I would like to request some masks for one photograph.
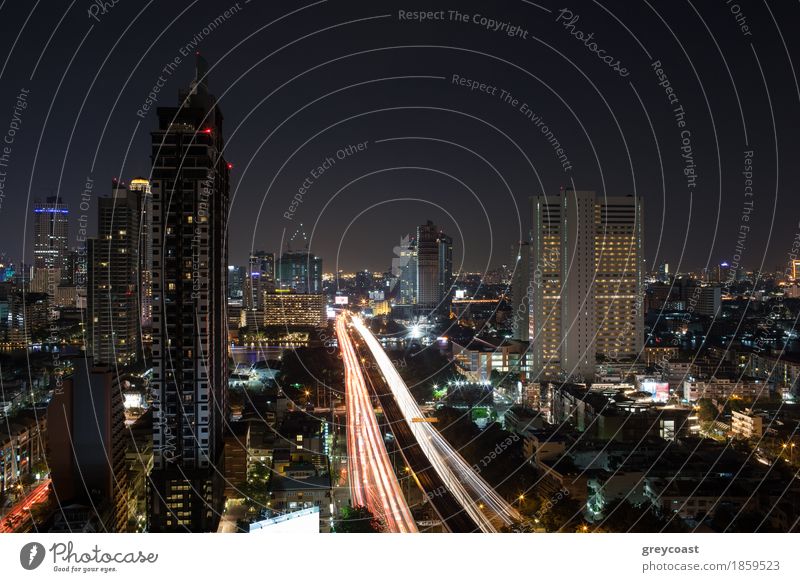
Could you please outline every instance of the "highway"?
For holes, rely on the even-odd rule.
[[[423,492],[445,528],[452,533],[468,533],[479,532],[480,528],[470,517],[448,489],[437,472],[431,465],[415,438],[391,392],[379,371],[370,367],[367,371],[367,378],[380,403],[388,430],[394,436],[398,449],[417,484]]]
[[[345,371],[345,393],[347,425],[348,474],[353,506],[366,506],[384,525],[388,533],[410,533],[418,531],[401,489],[388,455],[377,421],[360,363],[349,335],[344,317],[340,316],[336,323],[336,331]]]
[[[418,421],[424,416],[405,383],[375,337],[359,317],[351,316],[350,321],[372,358],[375,365],[382,375],[386,386],[391,393],[401,415],[431,467],[433,467],[449,493],[483,532],[497,532],[501,528],[521,521],[521,515],[482,478],[445,439],[431,423]]]
[[[34,504],[45,502],[49,498],[51,479],[46,479],[39,485],[29,492],[24,498],[14,505],[11,509],[0,521],[0,533],[11,533],[18,530],[30,520],[30,509]]]

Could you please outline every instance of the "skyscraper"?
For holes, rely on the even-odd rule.
[[[126,531],[128,514],[127,481],[125,460],[126,434],[122,391],[117,374],[111,366],[95,366],[80,358],[75,360],[75,369],[72,375],[64,380],[60,389],[55,391],[48,407],[48,462],[55,492],[62,506],[79,503],[92,507],[103,526],[109,532]]]
[[[658,268],[657,280],[663,283],[669,283],[670,279],[670,272],[668,263],[661,263]]]
[[[135,178],[130,181],[128,189],[139,194],[140,208],[140,214],[138,232],[140,241],[138,246],[139,260],[139,302],[140,318],[143,336],[149,340],[152,326],[152,278],[153,256],[152,231],[152,195],[149,180],[144,178]]]
[[[287,250],[280,258],[277,265],[278,281],[280,289],[285,290],[291,289],[297,293],[306,294],[317,294],[322,293],[322,259],[307,251],[295,251]]]
[[[437,239],[439,250],[439,301],[441,302],[446,300],[450,294],[453,283],[453,263],[452,265],[453,244],[452,237],[440,232]]]
[[[37,201],[34,206],[34,269],[63,269],[66,256],[68,252],[69,222],[69,212],[68,205],[62,202],[61,197],[48,197],[45,202]]]
[[[437,306],[439,298],[439,258],[438,229],[430,220],[424,225],[417,226],[417,305],[423,309],[432,309]]]
[[[416,239],[410,236],[403,236],[398,246],[394,248],[395,256],[392,260],[392,273],[396,280],[395,285],[398,287],[396,291],[397,304],[412,305],[416,303],[417,283],[417,248]]]
[[[512,248],[514,263],[511,285],[512,321],[512,337],[517,340],[528,341],[529,337],[529,314],[531,281],[530,280],[530,242],[522,241]]]
[[[256,251],[250,255],[247,275],[244,292],[243,305],[246,309],[259,309],[263,307],[263,294],[275,291],[275,254],[263,251]]]
[[[140,322],[139,298],[140,246],[139,227],[142,199],[141,192],[129,189],[123,184],[113,181],[111,197],[98,198],[98,236],[88,240],[88,269],[87,302],[91,352],[96,362],[111,365],[131,362],[138,355]]]
[[[244,296],[244,292],[246,285],[246,279],[248,275],[248,268],[240,266],[230,265],[228,267],[228,296],[229,300],[243,300]]]
[[[417,227],[417,250],[416,254],[417,272],[416,282],[417,286],[416,300],[418,306],[424,310],[430,310],[438,307],[446,298],[453,283],[452,268],[452,238],[445,234],[430,220],[425,224]]]
[[[723,262],[715,267],[715,282],[720,283],[730,283],[732,279],[731,272],[731,265],[727,262]]]
[[[556,196],[533,197],[533,225],[531,251],[531,281],[532,291],[529,328],[532,345],[534,374],[548,380],[562,374],[590,379],[594,376],[597,353],[613,361],[637,355],[643,343],[642,277],[642,215],[641,200],[633,197],[597,197],[595,192],[566,189]]]
[[[152,133],[153,261],[153,316],[152,349],[153,441],[154,459],[149,500],[149,524],[151,531],[212,531],[217,528],[222,500],[223,423],[227,410],[227,325],[226,318],[227,248],[226,229],[229,206],[229,166],[223,156],[223,116],[214,96],[208,93],[205,60],[198,55],[195,79],[188,90],[180,92],[180,107],[158,107],[159,128]]]

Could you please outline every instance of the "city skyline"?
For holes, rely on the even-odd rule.
[[[266,571],[285,576],[270,552],[288,531],[317,535],[308,550],[340,533],[446,534],[623,533],[642,548],[642,574],[680,565],[666,549],[685,549],[712,571],[773,571],[774,555],[711,557],[706,534],[800,532],[800,293],[800,148],[792,133],[800,124],[797,39],[786,31],[800,14],[800,4],[632,2],[621,6],[586,0],[565,7],[523,0],[414,6],[319,0],[308,4],[198,1],[187,4],[64,1],[64,13],[0,2],[1,21],[12,41],[0,66],[0,109],[12,112],[5,132],[0,126],[0,533],[238,533],[245,560],[227,551],[231,536],[189,560],[168,559],[188,577],[200,563],[206,576],[222,562],[229,577],[262,556],[249,550],[258,538]],[[59,541],[48,549],[37,541],[12,549],[27,572],[52,557],[55,572],[110,573],[132,565],[112,557],[113,569],[76,566],[93,560],[69,545],[66,569],[59,568]],[[357,568],[331,561],[333,574],[381,572],[361,557]],[[534,545],[566,565],[560,535]],[[608,559],[597,574],[623,576],[630,564]],[[157,548],[165,554],[180,546],[173,535]],[[517,559],[506,552],[492,576]],[[307,559],[308,572],[329,567]],[[16,37],[6,23],[19,17]]]
[[[624,61],[632,75],[616,83],[614,71],[600,71],[587,79],[572,66],[594,66],[591,57],[568,43],[564,58],[550,48],[572,38],[560,25],[549,26],[550,15],[524,4],[503,6],[506,22],[533,22],[528,39],[514,38],[487,52],[500,38],[447,18],[437,29],[438,45],[473,45],[486,55],[438,48],[422,63],[413,49],[380,50],[335,61],[320,91],[308,92],[319,71],[311,71],[294,81],[284,73],[297,58],[300,73],[314,66],[290,47],[265,60],[257,42],[246,42],[229,54],[219,47],[236,46],[241,21],[268,23],[279,15],[276,9],[248,3],[223,20],[195,48],[214,61],[209,77],[226,89],[220,99],[236,112],[226,153],[234,165],[231,244],[232,264],[245,264],[250,250],[278,251],[301,221],[310,229],[312,251],[334,266],[344,224],[363,211],[343,240],[342,269],[386,269],[395,239],[429,218],[454,235],[457,265],[465,257],[465,271],[484,271],[508,260],[495,251],[507,248],[530,228],[523,203],[530,195],[553,195],[564,186],[611,196],[639,195],[645,199],[645,257],[650,267],[666,261],[684,272],[733,258],[746,197],[744,171],[750,168],[753,191],[758,194],[743,259],[749,270],[781,265],[791,244],[789,212],[774,213],[775,204],[792,209],[800,177],[788,161],[800,155],[788,129],[798,123],[789,90],[768,95],[755,84],[737,83],[733,93],[730,78],[709,86],[697,81],[717,63],[695,63],[696,76],[684,58],[674,54],[670,32],[649,35],[646,53],[638,50]],[[126,47],[119,46],[119,58],[131,63],[131,78],[105,68],[94,83],[89,48],[113,35],[114,26],[97,26],[62,85],[60,113],[41,125],[47,105],[37,84],[47,77],[59,78],[66,61],[51,55],[42,60],[31,88],[25,80],[33,63],[14,58],[3,73],[11,84],[30,89],[24,116],[27,130],[17,136],[14,165],[32,172],[8,172],[2,221],[22,214],[33,199],[59,194],[76,214],[87,176],[97,183],[148,175],[146,127],[158,105],[191,80],[192,53],[161,38],[139,68]],[[323,29],[332,19],[360,33],[380,31],[383,37],[430,45],[428,24],[384,17],[394,6],[379,10],[355,5],[301,11],[308,33]],[[753,26],[752,35],[776,57],[755,62],[750,50],[740,45],[728,14],[703,9],[703,16],[726,47],[728,61],[738,61],[756,79],[781,80],[787,64],[779,38]],[[598,21],[595,37],[608,38],[609,51],[632,40],[628,32],[599,8],[588,3],[573,12]],[[11,221],[0,230],[0,245],[19,261],[33,262],[29,238],[16,231],[25,221]],[[125,86],[115,110],[106,112],[110,131],[80,108],[85,92],[89,104],[104,101],[104,86]],[[209,5],[174,24],[171,35],[191,38],[219,14]],[[697,186],[692,189],[685,178],[681,137],[673,108],[685,109]],[[520,109],[523,103],[547,124],[570,158],[572,170],[565,172],[545,134]],[[630,30],[659,23],[660,11],[637,5],[625,16]],[[696,34],[684,39],[688,53],[707,50],[721,60],[712,40],[698,21]],[[572,111],[552,92],[566,91],[573,74],[592,104],[570,104]],[[460,146],[486,146],[504,154],[500,160],[488,159],[507,183],[488,165]],[[354,118],[352,94],[374,103],[367,109],[391,110]],[[428,159],[475,191],[475,197],[457,181],[436,172],[391,167],[426,168]],[[105,23],[124,22],[128,9],[120,6],[103,17]],[[313,225],[329,197],[355,179],[326,210],[316,230]],[[507,139],[479,120],[485,110],[488,123],[496,125],[518,144],[529,160]],[[47,137],[33,167],[32,150],[41,128]],[[549,88],[526,73],[534,64],[552,84]],[[324,32],[308,37],[308,51],[324,45]],[[380,64],[383,56],[391,57],[396,72],[383,74]],[[256,33],[264,24],[251,30],[262,43],[275,25]],[[347,66],[359,62],[365,74],[355,79]],[[318,131],[345,118],[351,121],[333,126],[302,147]],[[50,164],[59,168],[55,181],[43,173]],[[46,19],[35,19],[29,23],[31,37]],[[328,95],[288,120],[294,109]],[[503,89],[520,102],[514,107],[500,95]],[[294,135],[287,127],[315,127],[319,128]],[[687,254],[687,248],[705,248],[702,258]],[[157,81],[161,82],[152,104],[147,94]],[[465,83],[471,79],[487,84],[483,91]],[[399,225],[395,232],[376,226],[387,222]],[[12,95],[4,95],[0,106],[13,106]],[[620,106],[610,110],[599,96]],[[789,7],[774,7],[776,19]],[[358,52],[346,43],[342,55]],[[634,127],[650,128],[656,131],[628,132]],[[773,128],[772,115],[784,121]],[[769,20],[769,13],[750,16]]]

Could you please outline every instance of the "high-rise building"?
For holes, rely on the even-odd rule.
[[[142,198],[141,192],[130,189],[123,184],[113,181],[111,197],[98,198],[98,236],[88,240],[88,256],[87,301],[90,343],[90,350],[95,362],[111,365],[129,363],[140,353],[139,346],[141,315],[139,306],[140,280],[139,234]]]
[[[448,296],[453,283],[452,266],[452,238],[445,234],[430,220],[425,224],[417,227],[417,247],[416,251],[417,275],[416,279],[417,287],[416,298],[417,304],[421,309],[428,310],[437,308]]]
[[[12,293],[8,299],[7,332],[9,341],[18,344],[29,344],[36,339],[40,339],[49,332],[48,317],[50,309],[50,302],[47,293],[27,292],[19,290]]]
[[[57,298],[59,285],[66,284],[70,276],[68,264],[68,253],[69,211],[67,205],[63,203],[60,197],[47,197],[46,202],[36,201],[34,207],[34,222],[33,226],[34,242],[34,267],[30,281],[30,286],[28,290],[48,295],[51,305],[59,305]]]
[[[234,301],[243,300],[246,280],[248,271],[247,267],[228,265],[228,299]]]
[[[658,273],[657,280],[663,283],[669,283],[670,279],[669,263],[661,263],[658,268]]]
[[[244,283],[245,287],[243,291],[243,306],[247,309],[259,309],[263,307],[263,294],[275,291],[275,254],[263,251],[257,251],[251,254],[249,260],[247,276]]]
[[[439,249],[439,301],[446,301],[450,295],[453,284],[453,244],[452,237],[440,232],[437,240]]]
[[[515,260],[511,284],[512,326],[512,338],[517,340],[528,341],[529,337],[529,314],[531,283],[530,272],[530,243],[522,240],[518,245],[514,245],[513,251]]]
[[[286,250],[278,261],[277,270],[278,282],[280,290],[292,290],[297,293],[306,294],[315,294],[322,293],[322,259],[307,251],[296,251]]]
[[[75,359],[75,369],[72,375],[64,380],[48,405],[48,462],[54,490],[61,505],[66,506],[72,503],[80,503],[92,507],[107,532],[126,532],[128,517],[127,482],[125,458],[126,450],[126,432],[122,391],[117,374],[112,366],[94,366],[83,358]]]
[[[721,308],[721,297],[722,287],[718,285],[706,285],[701,288],[697,300],[697,304],[695,310],[698,314],[712,317],[716,316]]]
[[[355,275],[353,285],[355,292],[358,296],[369,296],[369,292],[373,290],[375,282],[373,277],[373,273],[367,270],[355,272]]]
[[[562,270],[561,265],[563,219],[562,200],[560,196],[540,196],[533,198],[532,240],[530,249],[531,259],[531,295],[529,325],[529,338],[532,348],[534,378],[549,379],[557,377],[561,369]]]
[[[723,262],[716,266],[715,271],[715,281],[718,283],[729,283],[732,281],[731,270],[731,265],[727,262]]]
[[[229,168],[224,156],[223,117],[215,97],[208,92],[206,62],[198,54],[196,75],[188,91],[180,92],[180,107],[158,107],[159,128],[152,133],[153,277],[152,381],[153,411],[153,467],[149,500],[149,527],[151,531],[216,531],[222,504],[223,421],[227,412],[227,243],[226,230],[229,207]]]
[[[392,261],[392,273],[396,280],[395,284],[399,287],[396,292],[397,303],[404,305],[414,305],[417,301],[417,248],[416,239],[410,236],[406,236],[401,239],[399,246],[395,247],[395,256]]]
[[[643,275],[641,199],[630,197],[597,197],[595,192],[566,189],[556,196],[538,196],[533,199],[533,232],[531,248],[532,292],[529,328],[532,345],[534,374],[548,379],[561,375],[593,379],[597,353],[608,359],[617,360],[636,356],[643,345],[644,317],[642,303]]]
[[[144,178],[135,178],[130,181],[128,188],[131,192],[137,192],[139,196],[140,213],[138,230],[139,242],[138,248],[139,260],[139,279],[138,304],[143,338],[149,343],[152,324],[152,277],[153,259],[152,226],[153,213],[152,204],[152,195],[149,180]]]
[[[68,205],[62,202],[61,197],[48,197],[45,202],[37,201],[34,206],[34,269],[56,269],[60,272],[64,267],[64,263],[68,251],[69,229],[69,212]]]

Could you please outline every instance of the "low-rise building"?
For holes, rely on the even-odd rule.
[[[760,438],[763,434],[763,417],[748,411],[743,412],[733,411],[732,414],[731,431],[734,437],[746,439]]]
[[[769,396],[769,388],[764,382],[757,380],[733,380],[725,378],[712,378],[708,380],[685,380],[683,384],[683,399],[689,402],[694,402],[703,398],[714,400],[726,400],[732,398],[741,398],[751,400],[759,398],[765,398]]]
[[[275,511],[283,513],[312,508],[318,508],[320,513],[320,529],[327,532],[330,526],[332,495],[332,490],[330,474],[319,472],[312,464],[299,462],[287,465],[282,472],[273,474],[269,484],[270,500],[270,508]]]
[[[515,341],[509,341],[493,342],[489,340],[474,337],[470,344],[464,345],[452,342],[453,358],[459,371],[465,375],[470,382],[489,382],[493,371],[503,375],[512,374],[517,375],[523,380],[529,376],[531,371],[531,364],[527,342]]]
[[[626,395],[623,390],[609,389],[599,390],[589,389],[585,385],[568,383],[560,384],[551,383],[548,387],[550,406],[550,422],[554,424],[568,423],[579,432],[600,440],[635,441],[647,436],[657,436],[665,440],[672,440],[697,434],[699,427],[696,416],[691,407],[685,406],[667,405],[650,400],[642,401]]]
[[[0,424],[0,492],[16,486],[21,480],[30,476],[35,477],[40,467],[44,472],[46,443],[46,417],[44,409],[37,412],[20,413]]]
[[[714,477],[700,480],[659,477],[647,477],[645,480],[644,495],[659,514],[665,517],[675,514],[684,519],[701,519],[707,517],[713,517],[720,508],[725,507],[735,513],[740,512],[758,511],[759,497],[741,483],[722,478]]]

